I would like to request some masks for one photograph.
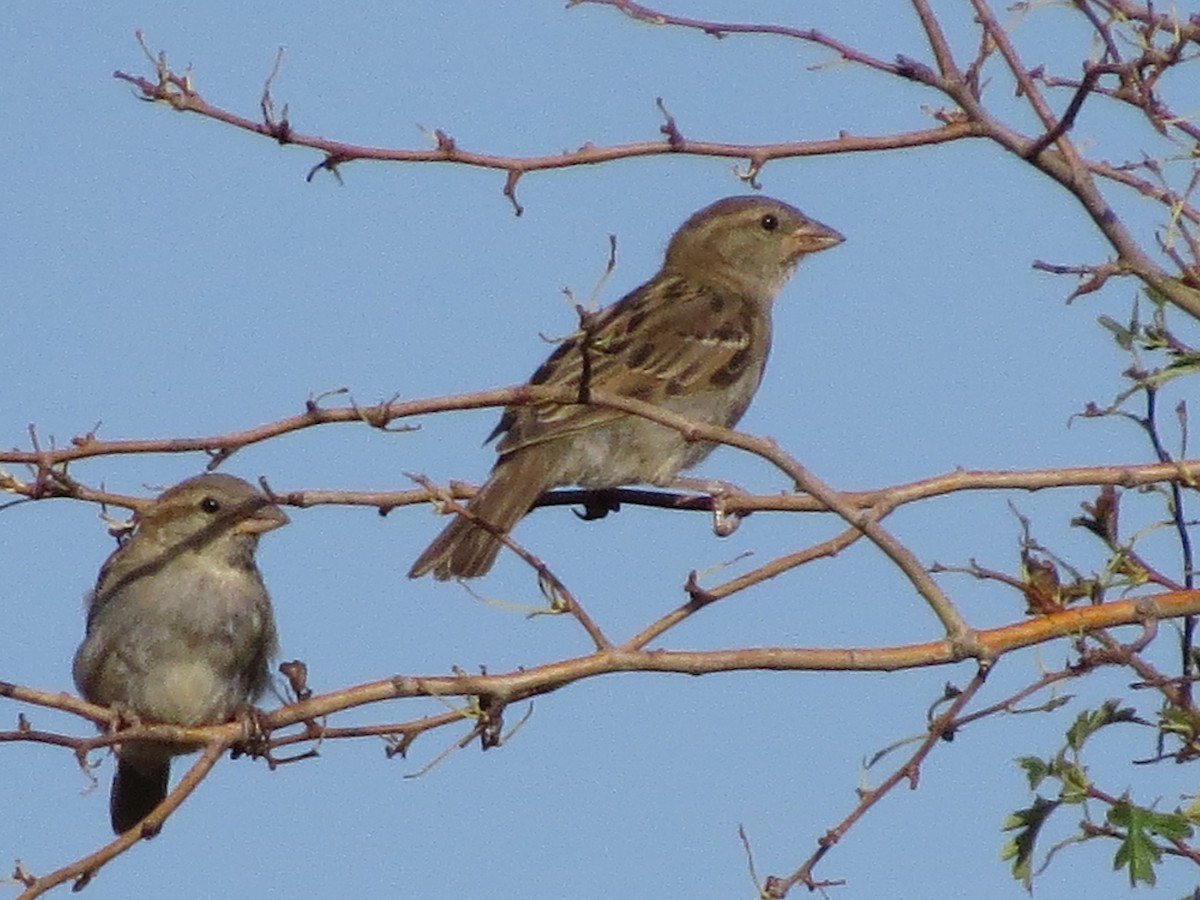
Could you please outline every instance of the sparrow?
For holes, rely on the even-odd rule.
[[[529,380],[529,384],[579,391],[593,390],[646,401],[696,421],[731,427],[743,416],[759,384],[770,348],[772,302],[803,256],[839,245],[844,236],[783,201],[755,195],[724,198],[691,215],[669,240],[662,266],[653,278],[587,320],[576,333],[561,342]],[[487,480],[467,506],[472,517],[458,515],[416,560],[408,574],[413,579],[431,572],[437,580],[478,577],[488,573],[507,534],[547,488],[571,484],[598,490],[636,483],[670,486],[680,471],[696,465],[714,449],[710,442],[687,442],[678,431],[626,412],[585,404],[542,403],[507,407],[488,441],[503,436],[497,446],[498,459]]]
[[[72,664],[75,684],[89,702],[111,706],[141,722],[197,727],[228,722],[261,695],[270,681],[268,665],[278,646],[271,603],[254,558],[260,535],[288,523],[288,516],[251,484],[226,474],[204,474],[174,485],[137,513],[133,532],[106,561],[88,598],[86,633]],[[171,757],[189,751],[178,746],[148,742],[120,744],[110,800],[110,824],[119,835],[136,825],[166,797]]]

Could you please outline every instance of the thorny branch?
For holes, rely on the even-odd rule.
[[[325,157],[308,175],[324,169],[337,175],[342,165],[357,160],[457,164],[505,171],[504,193],[520,215],[515,185],[527,173],[652,155],[683,154],[746,159],[746,179],[754,183],[765,162],[794,157],[901,149],[977,137],[993,141],[1062,185],[1074,195],[1115,250],[1118,273],[1135,276],[1196,318],[1200,318],[1200,260],[1171,257],[1179,272],[1171,275],[1144,252],[1096,186],[1094,175],[1115,181],[1167,205],[1173,218],[1200,222],[1200,215],[1190,197],[1103,160],[1086,160],[1068,137],[1087,98],[1098,96],[1138,107],[1161,133],[1186,141],[1185,151],[1196,147],[1200,130],[1169,109],[1155,89],[1165,73],[1197,55],[1196,27],[1131,3],[1079,3],[1106,49],[1103,61],[1087,63],[1081,81],[1046,74],[1044,67],[1028,68],[985,0],[972,2],[984,37],[975,58],[965,72],[955,63],[949,42],[927,0],[912,0],[937,64],[937,70],[903,55],[888,63],[818,30],[776,25],[716,22],[671,15],[628,0],[573,0],[568,6],[603,5],[648,24],[697,30],[717,38],[733,35],[786,38],[821,47],[844,61],[927,86],[953,102],[958,109],[936,112],[941,126],[900,134],[864,137],[842,133],[835,139],[753,146],[689,139],[659,100],[665,140],[603,147],[586,144],[575,151],[539,157],[516,157],[462,150],[446,132],[435,128],[435,148],[426,150],[381,148],[350,144],[296,132],[286,115],[276,116],[270,87],[278,69],[278,58],[264,86],[260,120],[249,119],[208,103],[197,90],[190,71],[182,76],[170,69],[164,54],[146,54],[156,70],[153,79],[117,71],[113,76],[134,85],[146,100],[163,102],[178,111],[194,113],[280,142],[319,150]],[[1030,137],[1013,130],[983,105],[978,75],[996,48],[1010,75],[1044,127],[1042,135]],[[1140,55],[1123,60],[1115,33],[1119,21],[1142,23]],[[1056,115],[1037,84],[1075,89],[1063,115]],[[1119,80],[1116,88],[1100,83],[1105,77]],[[1166,46],[1154,40],[1169,36]]]
[[[252,748],[276,765],[270,750],[302,742],[355,737],[386,737],[401,755],[424,732],[466,722],[485,747],[498,742],[504,707],[585,679],[616,672],[714,673],[751,669],[879,671],[975,659],[981,664],[973,681],[931,722],[917,751],[822,839],[818,851],[789,877],[768,879],[762,895],[782,898],[796,883],[816,888],[812,868],[853,824],[897,784],[916,781],[921,764],[938,741],[981,717],[1009,710],[1025,693],[1103,665],[1126,665],[1170,704],[1191,710],[1191,629],[1200,610],[1200,593],[1192,591],[1191,552],[1181,498],[1198,483],[1200,461],[1172,458],[1154,433],[1157,463],[1023,472],[958,472],[871,491],[833,491],[770,441],[687,420],[631,399],[589,394],[588,401],[658,421],[694,440],[718,441],[765,458],[794,483],[796,493],[722,498],[728,511],[835,512],[847,527],[825,541],[793,551],[721,585],[701,587],[694,572],[683,587],[689,598],[616,645],[540,561],[520,548],[563,610],[572,612],[594,645],[591,654],[501,675],[401,676],[322,695],[296,691],[300,699],[262,717],[267,729],[294,729]],[[1127,163],[1085,158],[1071,134],[1092,103],[1118,103],[1135,109],[1187,159],[1198,154],[1200,127],[1168,106],[1162,88],[1165,77],[1200,55],[1200,22],[1126,0],[1080,0],[1074,4],[1093,30],[1100,52],[1076,77],[1029,66],[986,0],[972,0],[981,40],[964,69],[928,0],[911,0],[932,59],[880,58],[816,29],[707,21],[667,14],[629,0],[572,0],[568,5],[606,5],[644,23],[697,31],[712,37],[780,38],[812,45],[849,64],[922,85],[952,103],[931,113],[937,126],[900,133],[754,145],[691,139],[659,99],[662,139],[534,157],[516,157],[463,150],[443,130],[434,130],[432,149],[388,149],[348,144],[298,132],[271,96],[281,53],[264,85],[257,121],[206,102],[189,72],[173,72],[164,54],[150,55],[154,78],[114,72],[150,101],[323,154],[308,176],[360,160],[457,164],[504,172],[504,192],[519,215],[516,185],[528,173],[653,155],[684,154],[745,159],[751,186],[766,162],[796,157],[913,148],[972,138],[986,138],[1063,186],[1090,217],[1115,254],[1110,260],[1071,267],[1038,261],[1037,268],[1081,277],[1073,297],[1099,289],[1111,278],[1131,275],[1193,318],[1200,318],[1200,244],[1189,228],[1200,223],[1194,198],[1200,179],[1195,170],[1183,189],[1172,187],[1160,159]],[[1181,581],[1154,571],[1116,530],[1115,502],[1098,501],[1081,522],[1103,539],[1131,582],[1188,588],[1129,600],[1103,602],[1079,608],[1038,607],[1039,613],[997,629],[973,631],[917,559],[880,524],[903,504],[958,491],[1095,485],[1128,487],[1167,484],[1189,571]],[[646,649],[674,626],[708,605],[814,559],[834,555],[865,536],[889,556],[937,614],[945,637],[908,646],[840,649],[762,648],[698,652]],[[31,450],[0,453],[0,463],[30,467],[28,480],[0,469],[0,490],[27,500],[66,497],[136,509],[143,500],[91,488],[67,472],[71,462],[124,454],[201,452],[213,468],[246,446],[317,425],[356,421],[387,430],[398,419],[448,410],[570,399],[525,386],[451,397],[329,410],[310,400],[302,414],[225,436],[104,442],[92,431],[63,448],[43,448],[31,428]],[[22,714],[18,730],[0,733],[0,742],[34,742],[70,748],[80,755],[119,741],[182,740],[206,746],[199,760],[147,825],[156,830],[226,750],[246,740],[242,722],[194,731],[153,725],[88,739],[33,729]],[[991,664],[1012,650],[1063,637],[1074,638],[1079,661],[998,704],[967,713]],[[381,512],[434,499],[449,507],[474,493],[468,486],[424,484],[418,491],[291,490],[273,494],[282,502],[301,507],[330,503],[373,506]],[[1158,247],[1174,271],[1155,261],[1136,241],[1099,188],[1100,183],[1119,185],[1161,203],[1170,224]],[[327,727],[325,717],[362,705],[398,698],[461,699],[464,706],[406,722],[351,728]],[[82,888],[100,867],[144,836],[133,833],[42,879],[18,873],[30,897],[67,880]],[[1185,617],[1184,677],[1169,678],[1140,653],[1153,638],[1158,619]],[[1027,136],[985,107],[982,94],[998,75],[1007,78],[1039,123],[1038,133]],[[0,682],[0,695],[33,706],[64,710],[101,724],[110,712],[67,696]],[[624,488],[604,493],[606,502],[712,511],[713,498]],[[598,502],[592,492],[565,490],[543,496],[541,506]],[[1025,559],[1048,580],[1050,593],[1062,593],[1055,563],[1031,553]],[[1106,629],[1138,623],[1144,627],[1141,639],[1122,646]],[[996,578],[1032,596],[1042,589],[972,565],[976,577]],[[1061,114],[1050,98],[1071,91]],[[1154,423],[1152,385],[1147,422]],[[1111,528],[1100,511],[1111,507]]]

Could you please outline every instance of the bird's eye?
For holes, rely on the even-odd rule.
[[[211,514],[218,512],[221,508],[220,502],[211,496],[206,496],[199,504],[200,508],[205,512]]]
[[[760,220],[760,224],[763,229],[767,231],[775,231],[779,226],[779,221],[776,215],[768,213],[763,215]]]

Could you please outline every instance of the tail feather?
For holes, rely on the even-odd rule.
[[[474,517],[491,525],[495,532],[479,526],[472,519],[459,515],[441,532],[413,564],[408,574],[409,578],[418,578],[431,572],[437,580],[480,577],[490,570],[503,543],[498,535],[507,535],[543,492],[552,485],[548,472],[537,454],[519,454],[499,463],[487,481],[467,507]]]
[[[136,760],[119,759],[110,797],[110,819],[114,832],[121,834],[133,827],[148,815],[167,796],[170,760]]]

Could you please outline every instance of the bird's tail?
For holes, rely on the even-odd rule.
[[[499,535],[507,535],[548,486],[545,468],[539,454],[524,453],[501,461],[467,508],[477,519],[488,523],[495,531],[488,530],[467,517],[459,515],[442,531],[413,564],[408,574],[411,579],[432,573],[437,580],[480,577],[490,570],[502,545]]]
[[[152,760],[139,757],[138,759],[119,759],[110,797],[110,818],[114,833],[123,834],[147,816],[167,795],[170,763],[168,759]]]

